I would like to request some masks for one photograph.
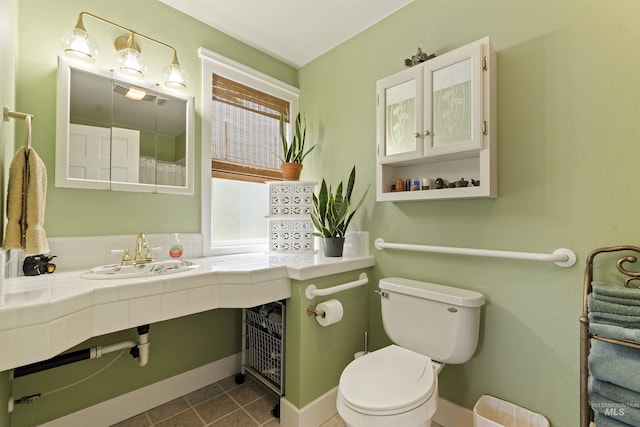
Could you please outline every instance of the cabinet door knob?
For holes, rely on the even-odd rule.
[[[419,132],[415,132],[414,135],[415,138],[419,138],[421,136]]]
[[[429,130],[425,130],[424,133],[425,136],[429,136],[430,135],[430,131]]]

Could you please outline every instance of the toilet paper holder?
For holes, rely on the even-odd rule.
[[[307,315],[313,315],[317,317],[322,317],[323,319],[326,315],[326,313],[322,310],[316,310],[316,309],[313,305],[309,305],[307,308]]]

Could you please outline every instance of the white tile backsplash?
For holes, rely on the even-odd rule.
[[[109,253],[113,250],[122,250],[128,248],[133,255],[137,234],[135,235],[100,236],[57,238],[49,238],[48,240],[52,255],[57,257],[52,261],[57,267],[56,271],[73,271],[87,269],[102,265],[120,263],[122,255]],[[179,238],[184,248],[183,259],[199,258],[203,256],[202,237],[200,233],[180,233]],[[167,234],[146,234],[148,244],[152,247],[161,249],[154,250],[154,259],[159,260],[169,259],[168,251],[174,240],[174,233]],[[21,266],[22,259],[18,262]],[[13,277],[15,274],[6,277]]]

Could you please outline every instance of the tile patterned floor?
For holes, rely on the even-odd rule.
[[[233,377],[229,377],[220,381],[154,408],[117,424],[112,427],[204,427],[252,427],[261,426],[270,427],[279,426],[279,421],[270,413],[278,401],[277,396],[261,384],[247,377],[243,384],[237,385]]]
[[[274,407],[278,402],[278,397],[260,383],[248,377],[243,384],[237,385],[233,377],[229,377],[220,381],[154,408],[116,424],[112,427],[254,427],[279,427],[279,419],[274,417],[271,412]],[[345,427],[345,422],[336,414],[320,427]],[[434,423],[433,427],[441,427]]]

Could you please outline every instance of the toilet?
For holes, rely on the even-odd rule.
[[[438,389],[438,374],[445,364],[461,364],[469,360],[474,354],[478,340],[481,307],[484,303],[484,296],[478,292],[402,278],[384,278],[379,283],[379,292],[381,299],[381,312],[384,329],[393,344],[355,359],[343,371],[340,378],[336,405],[340,415],[349,427],[429,427],[437,407]]]

